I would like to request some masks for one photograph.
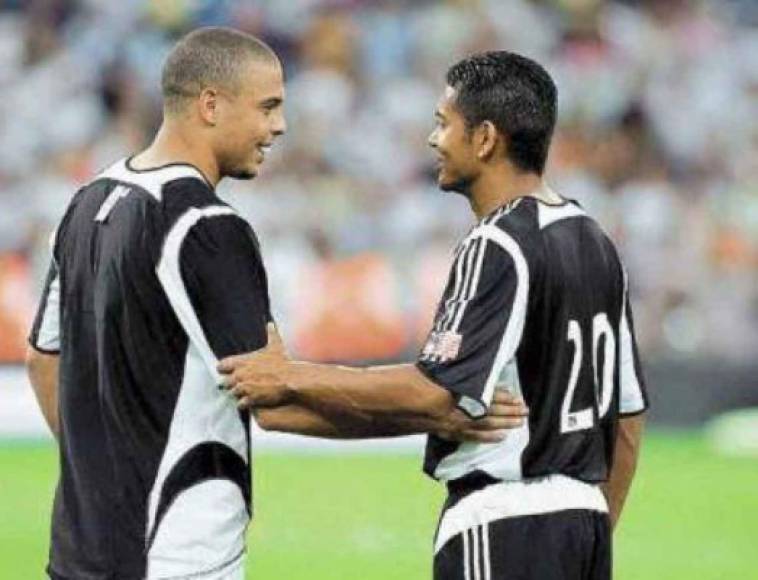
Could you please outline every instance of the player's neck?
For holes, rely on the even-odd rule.
[[[219,169],[214,157],[208,148],[203,146],[200,140],[192,137],[179,123],[173,122],[169,119],[165,119],[151,144],[144,150],[132,158],[132,165],[137,169],[147,169],[171,163],[186,163],[197,167],[204,175],[211,185],[215,187],[220,179]]]
[[[509,165],[500,165],[480,174],[477,180],[472,184],[470,199],[471,206],[478,220],[482,219],[500,207],[519,197],[527,196],[541,189],[544,184],[541,176],[534,173],[526,173],[517,171]]]

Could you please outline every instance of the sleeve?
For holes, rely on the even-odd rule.
[[[267,342],[266,325],[271,319],[266,277],[255,236],[250,226],[229,207],[220,205],[203,208],[192,208],[179,218],[166,238],[157,273],[166,294],[179,320],[213,376],[218,378],[216,367],[218,359],[234,354],[261,349]]]
[[[527,305],[528,289],[528,268],[522,252],[515,240],[494,226],[489,234],[471,241],[459,254],[453,266],[449,285],[438,311],[434,326],[420,355],[417,366],[426,376],[455,395],[460,408],[472,417],[484,416],[491,402],[495,387],[506,364],[513,358],[521,340]]]
[[[619,414],[623,416],[632,416],[643,412],[649,407],[644,379],[641,368],[637,344],[635,336],[632,312],[628,294],[628,279],[624,272],[624,288],[619,332],[620,340],[620,358],[619,371],[620,391]]]
[[[49,267],[42,294],[28,340],[30,346],[41,353],[54,355],[60,353],[60,280],[58,266],[53,258]]]

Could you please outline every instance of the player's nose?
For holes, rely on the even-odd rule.
[[[434,130],[429,135],[427,139],[427,143],[430,148],[436,149],[437,147],[437,132],[438,131]]]

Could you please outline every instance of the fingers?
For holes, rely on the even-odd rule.
[[[245,363],[249,358],[252,353],[244,353],[246,354],[233,355],[225,358],[218,362],[217,369],[221,374],[227,374],[232,372]]]
[[[525,421],[524,417],[512,416],[501,416],[498,417],[490,416],[484,418],[473,421],[466,428],[467,430],[474,431],[488,431],[519,428],[524,425]]]
[[[488,416],[518,417],[526,417],[529,413],[529,409],[521,402],[510,404],[493,403],[488,410]]]
[[[506,391],[498,389],[494,392],[492,401],[492,405],[517,406],[525,406],[523,398]]]
[[[280,361],[288,356],[283,343],[274,322],[267,323],[267,333],[268,341],[265,347],[256,351],[226,357],[217,363],[217,371],[222,374],[229,374],[240,368],[244,368],[247,364],[254,364],[259,367],[264,364],[274,364],[275,361]]]
[[[284,355],[286,351],[283,342],[276,326],[273,322],[269,322],[266,327],[267,331],[267,336],[268,340],[267,345],[267,349],[275,351]]]
[[[453,438],[458,441],[463,442],[488,443],[497,443],[503,441],[507,435],[507,430],[490,431],[464,430],[456,433]]]
[[[508,391],[499,388],[494,391],[492,402],[497,403],[507,404],[519,401],[520,397],[517,396]]]

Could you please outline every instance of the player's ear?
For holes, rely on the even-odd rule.
[[[476,129],[477,135],[476,141],[477,151],[477,158],[481,161],[486,161],[490,159],[495,152],[498,145],[498,131],[492,122],[487,120],[481,123]]]
[[[203,121],[209,125],[215,126],[217,122],[218,112],[218,92],[212,88],[204,88],[200,93],[197,100],[197,105],[199,114]]]

